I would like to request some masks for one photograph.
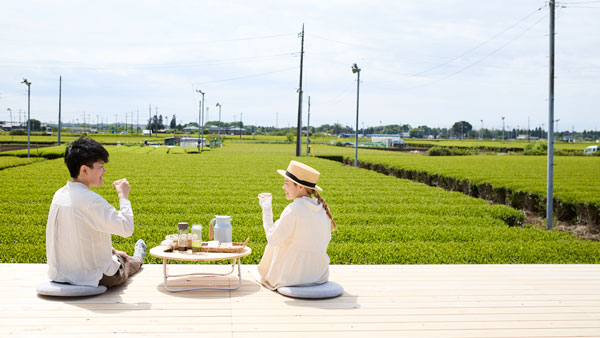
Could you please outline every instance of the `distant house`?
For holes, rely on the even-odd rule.
[[[562,138],[563,141],[568,142],[573,142],[574,138],[573,140],[573,135],[564,135]]]
[[[0,129],[2,129],[4,131],[9,131],[13,129],[26,129],[26,125],[20,124],[18,122],[0,121]]]
[[[221,132],[222,134],[225,129],[225,133],[231,135],[246,135],[249,133],[245,130],[247,129],[236,127],[224,127],[226,128],[221,128]]]
[[[527,140],[536,141],[540,138],[539,137],[527,135],[528,134],[519,134],[516,139],[519,140]]]
[[[167,146],[173,146],[192,147],[196,147],[199,145],[197,137],[185,137],[175,136],[173,137],[168,137],[164,138],[164,145]],[[206,139],[204,138],[200,138],[202,141],[203,146],[207,145],[206,144]]]
[[[392,135],[382,136],[381,135],[377,136],[371,137],[371,142],[376,143],[381,143],[385,144],[387,148],[395,147],[399,147],[403,145],[404,145],[404,140],[400,138],[396,135]]]
[[[199,129],[200,128],[192,125],[188,125],[183,128],[183,129],[186,134],[189,133],[197,133]]]

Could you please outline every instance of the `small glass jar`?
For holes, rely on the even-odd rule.
[[[195,252],[200,252],[202,240],[202,225],[200,224],[194,224],[191,229],[192,243],[192,251]]]
[[[182,222],[178,223],[178,250],[181,252],[187,252],[188,248],[188,223],[186,222]]]

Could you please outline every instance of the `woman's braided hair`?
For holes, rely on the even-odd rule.
[[[312,196],[313,194],[322,205],[328,217],[330,218],[333,228],[334,232],[337,228],[337,224],[333,219],[329,208],[327,204],[324,200],[319,194],[317,190],[313,189],[307,188],[307,192]]]

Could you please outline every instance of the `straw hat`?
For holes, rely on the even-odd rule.
[[[315,189],[319,191],[323,191],[321,187],[317,186],[316,184],[320,175],[320,173],[311,167],[305,164],[292,160],[289,165],[286,171],[279,169],[276,171],[285,178],[291,180],[300,185],[311,189]]]

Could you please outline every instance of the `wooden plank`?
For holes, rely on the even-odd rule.
[[[187,312],[199,317],[234,316],[238,318],[260,316],[270,318],[285,316],[314,316],[327,317],[343,315],[345,317],[382,316],[390,315],[402,317],[419,316],[447,316],[452,317],[461,315],[472,316],[482,316],[513,315],[522,318],[529,318],[529,316],[562,316],[567,317],[571,315],[576,316],[591,316],[600,314],[600,308],[594,307],[550,308],[545,307],[537,308],[510,307],[504,308],[423,308],[418,309],[412,308],[384,309],[356,309],[349,311],[342,309],[325,309],[306,307],[298,308],[286,308],[280,307],[264,310],[259,312],[249,309],[234,310],[230,309],[214,309],[210,308],[192,311],[182,311],[178,309],[137,309],[129,311],[125,308],[101,309],[88,310],[75,307],[70,307],[54,311],[38,310],[33,308],[25,309],[0,311],[0,318],[53,318],[59,316],[56,312],[60,312],[60,317],[74,318],[83,317],[141,317],[163,316],[174,318],[181,316],[187,317]]]
[[[568,322],[572,323],[581,322],[586,322],[597,326],[600,321],[600,313],[552,314],[530,314],[526,315],[516,314],[428,314],[408,315],[382,314],[375,315],[354,315],[351,323],[466,323],[470,322],[503,323],[521,322],[540,323],[551,322],[555,323]],[[0,318],[0,326],[63,326],[62,320],[68,318],[69,325],[125,325],[129,323],[177,325],[188,325],[192,323],[200,325],[226,323],[231,323],[231,316],[191,313],[183,314],[179,311],[179,316],[171,317],[164,316],[163,311],[145,311],[134,316],[124,317],[115,312],[112,316],[95,317],[91,312],[87,316],[75,317],[65,315],[37,318],[34,323],[27,317],[7,318]],[[338,313],[333,315],[318,315],[310,314],[302,315],[294,314],[267,316],[252,314],[237,317],[236,324],[271,324],[275,323],[284,325],[297,324],[324,323],[342,323],[347,322],[347,315]]]
[[[243,265],[243,286],[237,291],[200,290],[173,294],[164,289],[162,281],[162,265],[147,265],[124,286],[114,288],[100,296],[69,299],[40,297],[34,292],[37,283],[46,279],[46,266],[42,264],[0,264],[0,333],[26,337],[81,336],[91,337],[118,334],[125,337],[162,337],[176,333],[208,334],[212,337],[294,336],[345,337],[361,336],[472,337],[561,337],[569,336],[600,337],[600,267],[596,265],[462,265],[408,266],[331,266],[330,278],[343,285],[346,291],[342,297],[325,300],[303,300],[284,297],[257,284],[248,273],[256,265]],[[203,283],[226,286],[238,283],[236,277],[185,277],[168,281],[170,285],[180,287]],[[207,272],[222,272],[230,270],[229,266],[179,264],[169,268],[172,273]]]

